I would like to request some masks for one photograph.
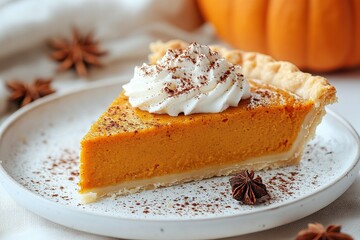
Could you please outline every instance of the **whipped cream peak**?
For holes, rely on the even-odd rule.
[[[211,50],[208,46],[196,43],[192,43],[187,49],[170,49],[165,54],[155,65],[150,65],[144,64],[140,67],[135,67],[134,76],[128,84],[124,85],[125,95],[129,97],[129,101],[132,106],[151,113],[168,114],[172,116],[176,116],[181,113],[187,115],[195,113],[211,113],[222,112],[230,106],[237,106],[240,100],[250,97],[250,87],[242,74],[240,66],[231,64],[216,52]]]

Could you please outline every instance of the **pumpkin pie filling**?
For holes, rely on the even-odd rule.
[[[80,189],[84,202],[91,202],[107,195],[121,195],[149,189],[217,176],[229,175],[245,168],[255,170],[275,168],[296,164],[300,161],[303,148],[313,135],[317,126],[325,112],[324,106],[335,101],[335,89],[322,78],[300,72],[292,64],[276,61],[267,56],[230,51],[214,46],[229,62],[241,65],[251,87],[250,97],[239,102],[238,106],[228,108],[220,113],[198,113],[187,115],[170,116],[166,114],[157,114],[134,108],[129,102],[129,98],[122,92],[91,128],[81,142]],[[177,41],[152,45],[153,53],[150,57],[152,63],[164,54],[163,48],[183,48],[184,43]]]

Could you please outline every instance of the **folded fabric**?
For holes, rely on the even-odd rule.
[[[133,1],[119,0],[106,1],[96,0],[66,0],[58,1],[36,0],[0,1],[0,76],[2,82],[17,79],[29,82],[38,77],[51,77],[55,88],[59,91],[63,91],[87,84],[93,80],[116,81],[127,82],[131,76],[135,65],[138,65],[147,60],[148,44],[159,39],[164,40],[178,38],[187,41],[198,41],[206,44],[213,40],[213,36],[209,28],[202,26],[202,21],[198,12],[195,1],[189,0],[176,1],[146,0]],[[102,48],[109,53],[100,58],[104,68],[92,68],[87,78],[79,78],[73,70],[60,73],[56,71],[58,64],[49,58],[51,51],[47,43],[50,38],[61,37],[71,40],[71,31],[73,27],[77,27],[82,35],[92,32]],[[2,85],[0,91],[0,113],[5,112],[7,92]]]

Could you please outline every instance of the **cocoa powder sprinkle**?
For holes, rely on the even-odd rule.
[[[191,72],[181,71],[181,67],[176,66],[175,63],[180,63],[189,62],[193,64],[197,67],[201,68],[201,62],[208,58],[209,64],[205,71],[207,74],[213,70],[220,67],[219,61],[223,60],[218,53],[209,50],[208,56],[198,51],[202,46],[195,42],[186,49],[169,49],[163,58],[154,65],[144,65],[138,69],[143,76],[152,76],[155,74],[159,74],[163,71],[167,71],[175,84],[172,88],[168,86],[168,82],[163,84],[163,92],[167,94],[167,96],[171,98],[186,94],[192,91],[198,90],[202,87],[208,85],[210,79],[205,75],[196,76]],[[235,67],[230,65],[230,68],[219,76],[217,78],[217,84],[224,83],[230,76],[232,72],[235,72]],[[236,78],[238,78],[243,82],[244,75],[235,73]],[[193,77],[199,80],[197,83],[194,82]]]

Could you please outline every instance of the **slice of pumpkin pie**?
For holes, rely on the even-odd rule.
[[[228,175],[245,168],[255,170],[277,168],[299,163],[305,145],[313,137],[316,128],[325,113],[325,106],[336,101],[336,91],[325,78],[302,72],[291,63],[277,61],[266,55],[227,49],[217,46],[206,46],[195,43],[190,45],[179,41],[171,41],[166,43],[158,42],[151,45],[150,65],[145,64],[135,68],[134,76],[129,83],[123,86],[124,90],[92,126],[81,142],[80,191],[85,202],[91,202],[108,195],[119,195],[218,176]]]

